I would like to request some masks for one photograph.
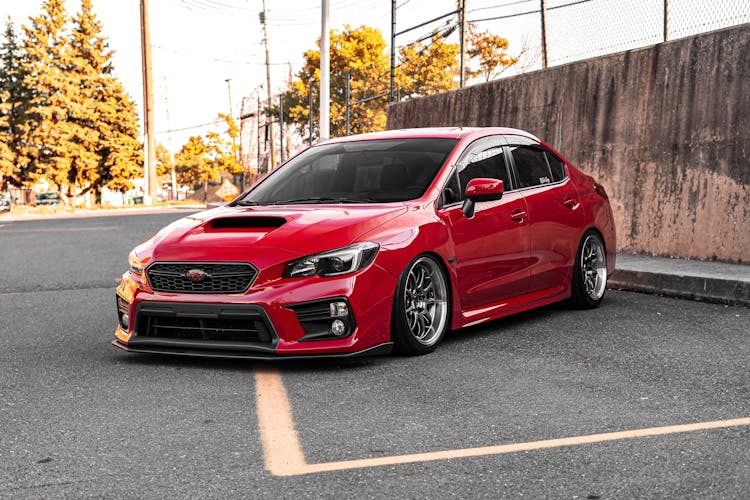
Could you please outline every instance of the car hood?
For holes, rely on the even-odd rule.
[[[337,248],[353,243],[361,235],[405,213],[407,209],[404,204],[393,204],[367,205],[308,206],[222,207],[191,215],[167,226],[137,249],[139,255],[145,256],[150,253],[151,260],[168,261],[249,261],[262,268],[294,258]]]

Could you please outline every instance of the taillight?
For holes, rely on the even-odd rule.
[[[609,200],[608,196],[604,187],[600,184],[596,182],[594,182],[594,189],[596,193],[606,200]]]

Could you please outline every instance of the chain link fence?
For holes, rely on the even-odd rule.
[[[545,7],[547,60],[549,66],[557,65],[645,46],[669,40],[750,22],[750,0],[514,0],[500,2],[489,0],[467,0],[467,20],[480,29],[501,35],[511,41],[511,52],[522,55],[515,71],[520,72],[542,68],[542,8]]]

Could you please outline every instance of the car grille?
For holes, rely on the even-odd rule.
[[[171,318],[164,318],[147,316],[141,320],[144,327],[138,331],[139,336],[175,339],[197,340],[259,342],[265,342],[269,341],[269,335],[264,325],[258,322],[235,319]]]
[[[192,341],[213,341],[258,343],[269,344],[273,342],[274,336],[265,314],[257,306],[200,304],[191,304],[183,303],[175,304],[142,302],[139,306],[136,333],[137,338],[170,339]]]
[[[222,294],[243,293],[249,288],[258,273],[257,269],[249,263],[213,263],[191,262],[156,262],[147,267],[147,274],[152,290],[162,292]],[[198,270],[206,274],[203,280],[195,280],[188,278],[187,273]]]

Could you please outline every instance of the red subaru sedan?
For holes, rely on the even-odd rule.
[[[226,206],[198,213],[172,223],[130,252],[129,267],[117,289],[118,323],[114,345],[126,351],[246,358],[346,357],[391,352],[415,355],[432,352],[449,329],[455,330],[566,299],[573,307],[596,308],[604,296],[608,275],[615,270],[615,229],[605,188],[570,164],[562,155],[529,133],[510,128],[445,128],[390,131],[328,140],[299,153]]]

